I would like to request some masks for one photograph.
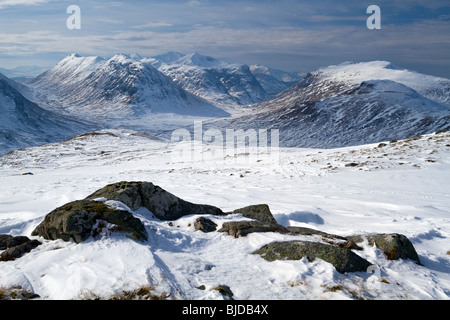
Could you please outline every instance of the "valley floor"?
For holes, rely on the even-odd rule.
[[[269,262],[251,253],[272,241],[303,238],[275,233],[255,233],[237,239],[223,233],[204,233],[193,229],[196,216],[186,216],[171,224],[151,218],[147,212],[139,210],[134,214],[143,221],[149,234],[148,242],[136,242],[119,234],[105,235],[79,244],[39,239],[43,244],[20,259],[0,263],[0,288],[20,287],[37,294],[43,299],[107,299],[123,292],[149,286],[156,295],[174,299],[224,299],[215,289],[218,285],[228,285],[237,299],[289,300],[294,299],[417,299],[448,300],[450,294],[450,133],[432,134],[404,141],[328,150],[310,149],[281,149],[278,157],[248,157],[244,154],[226,158],[211,157],[202,161],[174,160],[173,145],[128,130],[107,130],[94,134],[81,136],[62,143],[16,151],[0,158],[0,234],[29,235],[48,212],[71,201],[82,199],[108,184],[120,181],[149,181],[187,201],[214,205],[226,212],[249,205],[267,203],[279,223],[286,226],[303,226],[342,236],[365,233],[401,233],[409,238],[418,252],[422,265],[409,261],[388,261],[377,248],[363,243],[364,250],[355,252],[380,267],[380,274],[358,273],[339,274],[330,264],[320,260],[281,261]],[[209,217],[220,226],[225,222],[242,219],[239,214],[220,217]]]

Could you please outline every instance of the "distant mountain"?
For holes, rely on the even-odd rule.
[[[267,93],[269,93],[272,97],[278,94],[297,83],[303,78],[297,74],[291,73],[261,65],[251,65],[250,69],[252,73],[260,83]]]
[[[14,82],[0,74],[0,155],[16,149],[39,145],[51,142],[55,142],[69,138],[77,134],[90,130],[94,127],[80,122],[73,121],[64,117],[43,109],[34,103],[29,101],[13,87]],[[15,86],[20,87],[17,83]]]
[[[33,78],[35,77],[46,70],[46,68],[39,66],[22,66],[11,69],[0,68],[0,73],[1,73],[5,76],[12,79],[16,79],[21,78],[19,79],[28,78]]]
[[[363,144],[394,139],[404,139],[417,135],[430,133],[440,129],[450,128],[449,86],[450,80],[420,74],[393,66],[387,62],[376,61],[367,63],[347,64],[320,69],[309,74],[296,85],[285,91],[274,99],[256,105],[253,109],[253,113],[238,118],[214,122],[207,125],[222,128],[249,129],[280,129],[280,145],[287,147],[314,147],[329,148]]]
[[[229,115],[227,113],[208,102],[184,90],[169,78],[157,70],[151,64],[135,59],[141,57],[118,54],[109,59],[105,59],[98,57],[82,57],[76,54],[72,54],[61,61],[56,66],[40,75],[27,84],[33,91],[33,101],[41,101],[46,108],[81,118],[102,120],[134,118],[151,113],[172,113],[184,115],[207,115],[212,117]]]
[[[222,107],[231,109],[237,106],[244,106],[261,102],[271,97],[262,86],[252,73],[249,66],[241,64],[233,64],[218,60],[212,57],[200,55],[199,53],[186,54],[175,52],[165,54],[142,60],[150,63],[163,73],[167,75],[186,90],[209,101],[214,104]]]

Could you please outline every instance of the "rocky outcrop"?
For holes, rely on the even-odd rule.
[[[309,261],[313,261],[316,259],[321,259],[332,264],[339,273],[354,272],[366,272],[371,263],[349,250],[335,246],[317,242],[305,241],[286,241],[284,242],[274,242],[264,246],[255,252],[253,254],[258,254],[268,261],[283,260],[300,260],[306,257]]]
[[[348,241],[353,241],[354,243],[358,243],[363,242],[365,238],[371,246],[376,245],[385,255],[388,260],[406,259],[410,259],[420,264],[420,260],[418,255],[413,245],[410,241],[405,235],[399,234],[393,233],[395,234],[381,234],[361,235],[357,235],[348,237]]]
[[[217,226],[216,222],[215,224],[212,220],[202,217],[198,217],[200,218],[197,218],[194,224],[194,229],[197,231],[201,231],[207,233],[216,231]]]
[[[42,223],[38,225],[32,233],[33,236],[41,236],[48,240],[52,240],[61,239],[68,242],[72,239],[77,243],[83,242],[92,235],[93,229],[98,221],[105,221],[114,225],[114,230],[126,233],[134,240],[142,241],[147,239],[147,234],[144,226],[140,220],[136,218],[129,212],[109,207],[106,203],[90,200],[78,200],[60,207],[47,214]]]
[[[265,223],[258,221],[234,221],[232,222],[228,222],[223,224],[221,229],[217,232],[225,232],[232,236],[236,237],[235,238],[247,236],[248,234],[258,232],[264,233],[265,232],[269,232],[288,233],[287,229],[281,225],[273,223]]]
[[[173,221],[187,215],[223,215],[222,210],[213,206],[191,203],[181,199],[159,187],[149,182],[118,182],[120,183],[111,184],[95,192],[85,199],[92,200],[99,198],[105,198],[108,200],[115,200],[123,203],[133,210],[137,210],[141,207],[147,208],[157,218],[166,221]]]
[[[234,210],[231,214],[242,214],[244,217],[259,221],[263,223],[277,224],[276,220],[273,216],[267,204],[260,204],[258,205],[253,205],[238,209]]]
[[[42,243],[36,240],[32,240],[24,236],[20,236],[14,237],[10,235],[0,235],[0,250],[4,250],[0,255],[0,261],[11,261],[19,258],[34,249]]]

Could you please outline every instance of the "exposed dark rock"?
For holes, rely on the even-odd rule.
[[[264,204],[259,204],[261,205],[253,205],[249,206],[239,209],[234,210],[232,213],[237,214],[241,214],[245,217],[265,223],[277,224],[276,220],[273,216],[270,210],[268,205]]]
[[[6,239],[2,245],[2,250],[6,250],[0,254],[0,261],[11,261],[20,258],[24,255],[32,250],[41,244],[41,242],[34,240],[30,240],[29,238],[21,236],[17,237],[14,237],[6,235],[0,235],[0,242]]]
[[[318,258],[330,263],[335,267],[337,271],[341,273],[352,272],[366,272],[371,263],[349,250],[335,246],[316,242],[302,241],[289,241],[285,242],[274,242],[264,246],[253,254],[258,254],[268,261],[283,260],[300,260],[305,257],[310,261],[313,261]]]
[[[103,220],[117,226],[116,230],[130,234],[131,239],[142,241],[147,239],[147,234],[144,226],[141,221],[133,216],[130,212],[111,208],[103,203],[90,200],[82,200],[72,202],[54,210],[45,216],[44,220],[31,234],[35,236],[41,236],[49,240],[61,239],[68,242],[72,237],[75,242],[79,243],[84,241],[91,236],[92,230],[98,220]]]
[[[6,249],[14,247],[30,241],[31,240],[27,237],[23,236],[17,236],[15,237],[10,235],[6,235],[2,234],[1,236],[0,234],[0,250],[6,250]]]
[[[185,201],[149,182],[119,182],[107,186],[97,191],[85,199],[89,200],[93,200],[97,198],[105,198],[109,200],[115,200],[123,203],[133,210],[137,210],[141,207],[147,208],[156,218],[167,221],[176,220],[187,215],[224,215],[221,209],[209,205],[195,204]]]
[[[274,223],[265,223],[258,221],[237,221],[231,222],[224,223],[222,227],[218,232],[226,232],[231,235],[237,238],[241,236],[245,236],[251,233],[258,232],[272,232],[287,233],[289,232],[286,228],[281,225]]]
[[[367,239],[370,245],[376,245],[379,249],[383,251],[386,256],[387,260],[406,259],[410,259],[420,264],[420,260],[416,251],[414,247],[408,238],[401,234],[395,234],[385,234],[363,235],[357,235],[349,237],[348,236],[348,240],[352,240],[353,242],[358,243],[363,242],[365,237]]]
[[[309,228],[301,227],[289,226],[287,227],[286,227],[291,235],[305,235],[309,236],[314,235],[318,235],[331,239],[344,240],[348,240],[344,237],[343,237],[336,235],[330,234],[317,230]]]
[[[230,300],[234,300],[233,297],[234,295],[229,286],[224,285],[220,285],[217,287],[213,289],[215,290],[222,294],[222,295]]]
[[[209,219],[202,217],[200,217],[195,221],[194,226],[195,230],[198,231],[202,231],[206,233],[212,232],[216,231],[217,226],[218,225]]]

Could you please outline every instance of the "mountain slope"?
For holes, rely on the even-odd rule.
[[[15,149],[62,140],[87,130],[92,130],[93,126],[78,122],[73,121],[43,109],[28,100],[11,85],[13,81],[9,80],[5,77],[0,75],[0,114],[2,115],[0,119],[0,155]]]
[[[186,55],[181,53],[173,52],[143,60],[150,62],[159,70],[171,78],[186,90],[209,101],[214,104],[223,107],[230,107],[243,106],[260,102],[270,98],[270,95],[266,92],[258,81],[254,76],[247,65],[233,64],[228,63],[206,56],[195,53]]]
[[[250,69],[252,73],[260,83],[264,89],[269,95],[274,96],[278,94],[292,86],[298,83],[302,78],[298,75],[286,72],[276,69],[261,65],[251,65]]]
[[[383,62],[373,62],[364,64],[346,64],[336,67],[324,68],[310,74],[296,85],[285,91],[274,99],[261,103],[254,107],[255,114],[226,121],[216,121],[209,125],[221,128],[231,128],[280,129],[280,145],[288,147],[339,147],[369,143],[394,139],[404,139],[416,135],[429,133],[441,129],[450,127],[450,109],[446,103],[449,92],[446,87],[450,80],[423,75],[404,70],[390,68],[390,64]],[[397,79],[399,82],[388,79]]]
[[[226,116],[227,114],[204,100],[185,91],[166,76],[161,73],[149,64],[134,59],[128,56],[119,54],[107,60],[99,57],[83,57],[74,54],[64,59],[53,68],[34,79],[29,85],[35,92],[34,100],[44,101],[45,107],[83,118],[110,119],[119,119],[137,116],[148,113],[173,113],[185,115],[196,115],[205,114],[213,116]]]

